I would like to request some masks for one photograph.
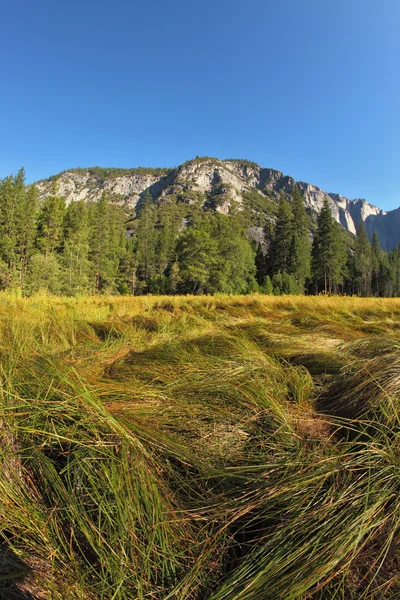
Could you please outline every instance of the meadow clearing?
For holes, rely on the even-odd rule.
[[[295,600],[395,599],[400,597],[400,385],[400,299],[289,296],[163,297],[19,298],[0,294],[0,597],[12,600]]]

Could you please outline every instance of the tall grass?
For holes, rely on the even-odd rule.
[[[0,295],[0,566],[0,594],[5,598],[123,600],[219,600],[399,598],[400,590],[398,543],[400,534],[399,375],[400,302],[394,299],[229,297],[47,298],[16,299]]]

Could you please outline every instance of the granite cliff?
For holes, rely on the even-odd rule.
[[[389,251],[400,241],[400,208],[389,212],[385,212],[362,199],[351,200],[335,193],[328,193],[311,184],[295,180],[279,171],[262,167],[246,160],[221,160],[213,158],[202,157],[191,160],[173,169],[116,169],[88,168],[71,169],[45,180],[37,182],[39,197],[43,197],[51,193],[53,183],[57,182],[59,193],[65,197],[67,202],[80,200],[97,201],[104,191],[131,212],[135,210],[144,194],[148,189],[156,202],[177,201],[192,202],[202,198],[204,202],[211,202],[217,210],[227,213],[232,204],[236,204],[239,208],[248,202],[250,196],[253,200],[252,210],[258,211],[257,205],[264,202],[272,207],[282,196],[289,197],[296,183],[303,194],[309,214],[316,215],[321,208],[325,197],[329,202],[335,219],[348,231],[355,233],[358,223],[363,220],[370,239],[374,231],[378,233],[382,248]]]

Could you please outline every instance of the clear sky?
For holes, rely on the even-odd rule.
[[[248,159],[351,198],[362,197],[386,210],[400,206],[400,0],[169,0],[64,0],[1,0],[0,5],[0,178],[25,167],[28,182],[77,166],[173,166],[197,155]]]

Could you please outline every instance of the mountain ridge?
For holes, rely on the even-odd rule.
[[[400,240],[400,208],[387,212],[371,204],[364,199],[350,199],[337,193],[326,192],[319,187],[304,181],[295,181],[292,177],[272,168],[266,168],[245,159],[221,159],[209,157],[197,157],[172,168],[150,168],[142,167],[127,169],[94,167],[70,169],[35,183],[41,198],[51,193],[55,181],[59,187],[59,193],[65,197],[67,202],[79,200],[97,201],[105,191],[116,202],[121,203],[129,211],[134,212],[143,196],[148,190],[156,202],[174,201],[190,203],[203,197],[204,202],[212,203],[216,210],[227,214],[234,203],[239,207],[243,206],[251,195],[254,206],[262,203],[266,200],[277,203],[282,196],[289,197],[297,185],[304,196],[307,211],[314,216],[319,212],[325,199],[329,202],[334,218],[347,230],[354,234],[361,219],[370,239],[375,231],[379,236],[383,250],[392,250]]]

